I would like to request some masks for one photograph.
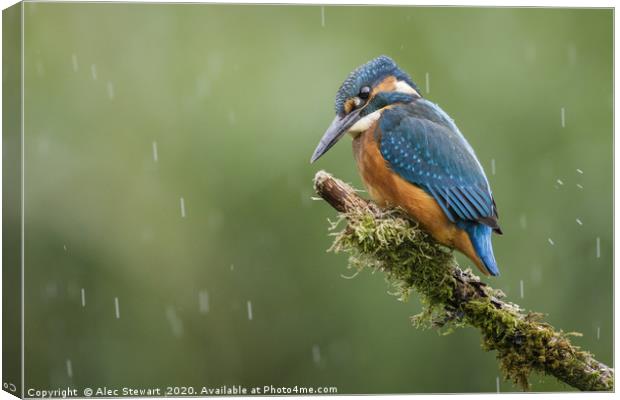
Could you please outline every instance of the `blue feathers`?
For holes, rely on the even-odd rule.
[[[497,217],[494,203],[486,177],[470,146],[453,124],[435,105],[422,98],[410,104],[399,106],[384,111],[380,124],[380,152],[393,170],[407,180],[421,187],[434,197],[452,222],[459,220],[480,221],[495,229],[499,229],[496,221]]]
[[[399,80],[402,80],[408,83],[412,88],[416,89],[416,86],[408,75],[400,69],[392,59],[386,56],[382,55],[357,68],[348,76],[339,89],[336,97],[335,110],[338,115],[343,115],[344,111],[344,104],[347,99],[357,95],[362,86],[372,86],[391,74]]]
[[[400,92],[391,91],[389,92],[380,92],[375,95],[370,101],[368,105],[363,108],[360,115],[364,116],[370,114],[375,111],[379,110],[389,105],[396,103],[409,103],[413,101],[418,97],[411,94],[404,93]]]
[[[449,219],[467,232],[476,251],[490,273],[494,275],[499,274],[494,258],[491,245],[491,235],[493,230],[501,233],[497,220],[497,211],[485,174],[471,147],[448,116],[437,106],[423,99],[419,99],[408,104],[402,104],[385,110],[380,121],[380,130],[375,131],[375,137],[379,142],[380,151],[391,169],[406,180],[420,187],[435,199]]]
[[[478,223],[460,221],[457,225],[468,233],[468,235],[476,252],[487,270],[492,276],[499,276],[499,271],[494,257],[491,239],[492,235],[492,229],[485,225]]]

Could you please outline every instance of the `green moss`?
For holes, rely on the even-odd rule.
[[[447,301],[452,297],[452,279],[451,269],[456,263],[451,252],[439,245],[423,231],[419,229],[416,223],[408,219],[398,210],[387,211],[380,219],[369,212],[352,212],[333,223],[331,229],[335,230],[344,219],[348,221],[346,228],[335,234],[334,243],[330,250],[337,252],[345,252],[350,255],[349,266],[357,270],[364,268],[383,271],[399,299],[405,301],[413,288],[423,296],[422,300],[427,307],[432,308]]]
[[[472,326],[481,332],[483,349],[496,352],[504,378],[512,380],[524,389],[529,389],[528,377],[533,370],[551,374],[572,385],[587,390],[613,390],[613,369],[602,379],[591,356],[571,344],[566,333],[555,331],[551,326],[541,321],[542,315],[537,313],[524,313],[517,305],[500,300],[504,294],[485,285],[470,271],[460,271],[451,251],[437,243],[399,210],[386,211],[377,216],[368,210],[356,210],[341,216],[331,227],[335,239],[330,251],[349,253],[349,267],[359,271],[365,268],[382,271],[398,299],[405,302],[413,289],[418,293],[423,306],[423,312],[411,318],[414,326],[424,328],[439,328],[441,333],[450,333],[455,327]],[[468,284],[457,285],[456,279],[466,280]],[[337,230],[346,220],[346,226],[341,231]]]

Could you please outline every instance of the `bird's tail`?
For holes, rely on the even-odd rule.
[[[482,267],[490,274],[497,277],[499,274],[499,270],[497,266],[493,252],[492,244],[492,240],[491,240],[493,229],[486,225],[478,223],[467,223],[464,228],[468,235],[476,253],[482,264]]]

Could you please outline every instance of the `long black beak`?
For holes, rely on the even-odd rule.
[[[343,117],[337,115],[321,139],[312,156],[310,162],[312,163],[315,161],[328,151],[348,130],[352,126],[360,119],[360,113],[361,109],[352,112]]]

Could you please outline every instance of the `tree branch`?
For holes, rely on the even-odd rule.
[[[613,391],[614,370],[599,362],[589,353],[572,344],[568,336],[577,334],[560,332],[541,320],[542,314],[530,312],[526,313],[517,305],[502,299],[505,294],[488,286],[469,270],[461,270],[450,251],[436,242],[400,210],[383,210],[373,203],[361,198],[352,187],[320,170],[314,178],[314,190],[342,216],[331,226],[333,231],[342,221],[346,221],[345,229],[336,233],[332,251],[349,253],[349,267],[360,269],[369,268],[383,271],[403,300],[415,289],[420,295],[426,310],[411,318],[416,326],[431,326],[450,330],[454,327],[470,325],[478,329],[482,336],[482,347],[486,350],[496,350],[501,369],[506,379],[511,379],[525,390],[529,388],[528,377],[533,370],[553,376],[571,386],[584,391]]]

